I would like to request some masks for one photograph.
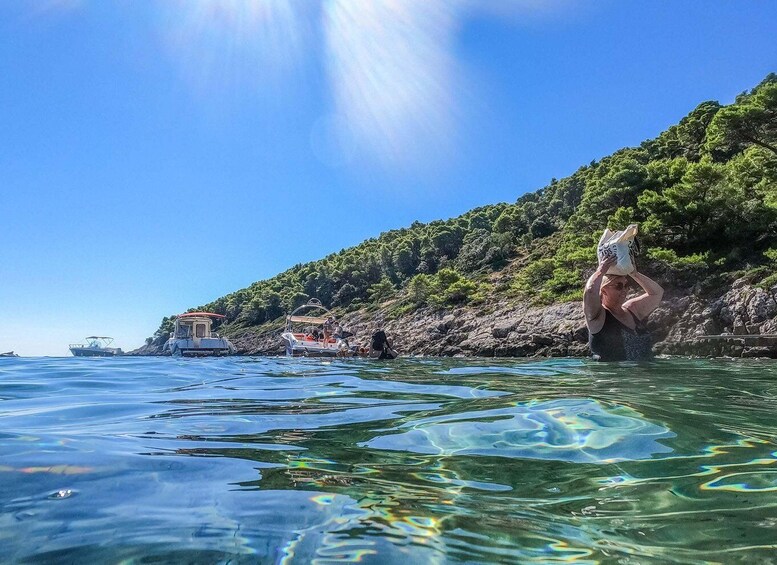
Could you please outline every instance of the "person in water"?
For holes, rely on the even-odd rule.
[[[616,263],[617,258],[613,256],[603,259],[594,273],[588,280],[585,288],[583,302],[586,321],[589,332],[589,344],[593,358],[603,361],[642,360],[652,357],[652,339],[645,326],[645,322],[650,313],[659,305],[664,291],[660,285],[635,269],[629,276],[607,275],[607,270]],[[629,277],[646,292],[626,301],[629,286]]]
[[[379,330],[372,335],[369,356],[370,358],[381,359],[395,359],[398,355],[396,351],[392,348],[392,343],[383,330]]]

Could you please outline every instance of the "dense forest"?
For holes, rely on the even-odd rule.
[[[639,223],[642,254],[638,263],[669,288],[684,288],[700,294],[714,291],[737,277],[748,277],[754,284],[769,285],[777,284],[777,75],[771,73],[763,82],[725,107],[714,101],[703,102],[676,125],[638,147],[622,149],[532,193],[524,194],[514,203],[501,203],[474,209],[458,217],[394,230],[314,262],[298,265],[270,279],[258,282],[197,308],[226,315],[226,327],[234,331],[270,323],[313,297],[341,311],[374,307],[391,299],[395,313],[403,313],[424,304],[444,306],[488,300],[495,295],[544,303],[580,299],[585,278],[595,268],[597,239],[604,228],[621,229],[631,223]],[[154,337],[167,336],[175,317],[165,317]]]

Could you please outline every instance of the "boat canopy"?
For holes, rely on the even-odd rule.
[[[293,323],[301,323],[321,326],[326,322],[328,318],[332,316],[331,312],[325,307],[321,303],[318,299],[312,298],[305,304],[297,308],[287,316],[287,331]],[[319,315],[303,315],[305,310],[311,311],[310,313]],[[321,314],[322,310],[325,314]]]
[[[307,316],[295,316],[293,315],[288,318],[288,322],[299,323],[304,323],[316,325],[322,325],[326,322],[327,318],[323,317]]]
[[[178,315],[177,318],[194,317],[206,317],[223,318],[227,316],[219,314],[207,312],[189,312]]]
[[[108,340],[112,340],[113,338],[106,336],[88,336],[84,339],[95,339]]]

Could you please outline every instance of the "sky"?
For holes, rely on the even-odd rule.
[[[777,69],[777,2],[673,1],[669,2],[533,0],[10,0],[0,3],[0,229],[0,350],[28,356],[63,356],[86,335],[111,335],[124,350],[136,349],[156,330],[162,317],[181,312],[392,229],[457,216],[477,206],[514,200],[617,150],[653,138],[707,99],[727,103]]]

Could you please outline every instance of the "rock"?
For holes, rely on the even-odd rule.
[[[713,319],[709,318],[702,322],[698,329],[701,333],[701,335],[716,335],[719,333],[719,329],[717,325]]]
[[[759,334],[777,334],[777,318],[775,318],[766,322],[759,327]]]
[[[557,345],[550,348],[549,352],[550,356],[555,357],[562,357],[567,356],[568,350],[566,346],[561,345]]]
[[[450,331],[455,325],[456,319],[454,316],[449,314],[444,317],[437,326],[438,331],[444,334]]]
[[[493,327],[492,333],[493,337],[501,339],[506,338],[513,328],[512,324],[507,324],[505,325],[501,325]]]
[[[531,334],[531,342],[535,344],[540,345],[547,346],[552,345],[556,342],[552,337],[548,335],[538,334]]]
[[[454,346],[450,346],[443,349],[440,353],[441,356],[445,356],[450,357],[462,354],[462,348]]]
[[[494,352],[494,356],[499,357],[525,357],[534,353],[537,349],[531,344],[520,344],[516,345],[506,345],[495,348]]]
[[[568,346],[567,351],[567,356],[580,357],[586,357],[590,356],[590,352],[588,346],[578,343],[573,343]]]
[[[745,349],[743,345],[737,344],[733,344],[731,345],[722,347],[720,353],[725,356],[737,358],[742,357]]]
[[[777,347],[748,347],[741,353],[741,357],[746,358],[757,358],[761,357],[766,358],[777,358]]]
[[[589,333],[588,329],[586,325],[580,325],[574,330],[573,335],[573,339],[578,342],[587,344],[589,337]]]
[[[777,315],[777,303],[771,294],[762,289],[757,288],[747,304],[746,308],[748,317],[751,323],[756,324],[760,324]]]

